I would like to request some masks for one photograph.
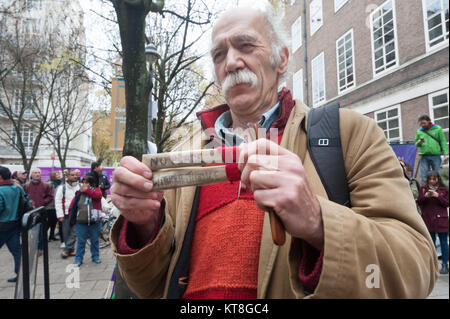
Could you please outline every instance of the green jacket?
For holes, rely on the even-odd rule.
[[[24,192],[23,189],[15,184],[10,185],[4,185],[0,186],[0,222],[10,222],[17,221],[19,217],[18,212],[19,202],[20,200],[20,196],[24,196]]]
[[[419,155],[447,155],[449,154],[446,138],[442,129],[439,125],[433,125],[429,130],[425,132],[423,128],[421,128],[417,131],[415,139],[415,144],[419,149]],[[426,141],[421,145],[418,144],[418,141],[423,138]],[[441,154],[441,148],[442,146],[443,153]],[[439,144],[436,140],[440,140]],[[435,139],[431,138],[432,135]]]

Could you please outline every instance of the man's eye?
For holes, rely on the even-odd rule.
[[[213,58],[214,60],[215,61],[223,57],[223,52],[218,52],[216,53],[215,53]]]

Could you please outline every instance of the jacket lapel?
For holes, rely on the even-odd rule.
[[[259,260],[258,275],[258,286],[257,297],[263,300],[266,296],[271,276],[278,253],[280,249],[289,249],[290,243],[289,234],[284,246],[280,247],[273,242],[271,231],[269,215],[266,213],[264,221]],[[296,101],[295,106],[287,122],[280,145],[285,148],[298,155],[303,163],[307,152],[306,139],[306,135],[304,132],[304,122],[307,110],[308,110],[300,101]]]

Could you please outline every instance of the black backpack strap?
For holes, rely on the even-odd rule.
[[[339,204],[351,207],[350,196],[340,137],[339,109],[340,105],[337,101],[324,107],[311,109],[308,116],[307,140],[307,144],[310,155],[324,187],[330,200]]]
[[[192,243],[195,230],[195,220],[197,215],[197,211],[200,194],[201,187],[197,187],[196,189],[193,203],[189,220],[187,229],[184,238],[180,254],[170,279],[168,291],[167,295],[167,299],[181,299],[186,291],[188,279],[189,271],[191,248]]]

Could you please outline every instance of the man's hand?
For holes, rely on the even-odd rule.
[[[418,140],[418,144],[419,146],[423,144],[423,143],[426,141],[422,138]]]
[[[287,232],[294,237],[303,239],[319,250],[323,249],[324,239],[323,225],[319,202],[316,196],[312,191],[306,176],[302,162],[297,155],[266,139],[260,139],[249,144],[242,145],[240,150],[239,165],[242,183],[253,190],[256,203],[262,209],[269,207],[273,208],[280,218]]]
[[[115,169],[113,176],[113,184],[111,188],[111,198],[113,203],[120,211],[122,216],[134,225],[137,231],[138,239],[141,245],[147,243],[156,225],[163,196],[163,192],[153,192],[152,173],[148,167],[133,157],[123,157],[120,163],[120,167]]]
[[[60,217],[62,218],[58,218],[59,223],[60,222],[63,222],[64,221],[64,217]]]

